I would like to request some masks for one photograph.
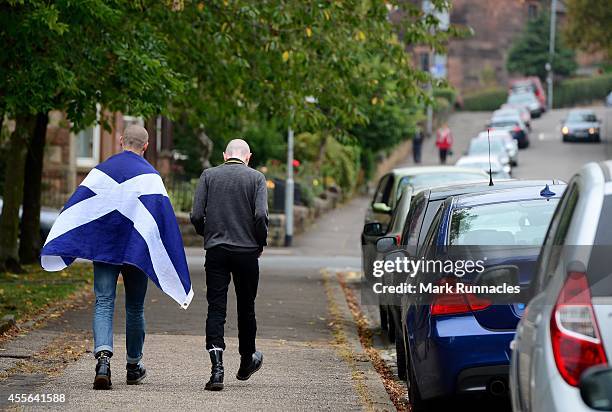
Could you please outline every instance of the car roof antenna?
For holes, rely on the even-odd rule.
[[[490,136],[490,128],[487,128],[488,149],[489,171],[489,175],[490,179],[489,182],[489,186],[494,186],[492,175],[491,155]]]

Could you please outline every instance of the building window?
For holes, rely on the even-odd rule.
[[[101,129],[100,125],[96,123],[96,124],[81,131],[76,134],[76,145],[77,167],[94,167],[99,163],[100,151],[100,139]]]
[[[530,20],[533,19],[537,18],[538,12],[538,10],[537,5],[533,4],[529,4],[528,7],[528,17]]]

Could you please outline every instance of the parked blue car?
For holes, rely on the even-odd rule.
[[[416,294],[403,294],[401,314],[406,353],[407,381],[409,397],[415,411],[426,410],[430,407],[430,400],[459,394],[486,393],[501,396],[506,396],[510,354],[510,344],[524,307],[521,303],[499,303],[495,304],[479,295],[469,294],[436,295]],[[522,288],[528,287],[545,234],[556,205],[565,188],[564,184],[541,187],[523,187],[450,197],[442,205],[434,217],[418,256],[431,261],[457,259],[457,252],[469,254],[466,258],[486,255],[485,271],[500,268],[511,268]],[[426,275],[438,285],[459,280],[463,283],[477,282],[476,275],[465,275],[459,279],[455,274],[444,274],[418,273],[412,282],[422,282]]]

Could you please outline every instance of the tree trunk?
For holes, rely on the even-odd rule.
[[[49,118],[47,113],[38,113],[36,119],[36,124],[33,136],[27,152],[25,167],[25,174],[23,192],[23,209],[21,221],[21,227],[19,247],[19,257],[22,263],[32,263],[37,262],[41,247],[44,239],[41,239],[40,230],[41,188],[45,140],[48,122]]]
[[[20,272],[21,268],[19,264],[18,247],[19,223],[19,210],[22,202],[24,179],[24,172],[27,150],[30,138],[33,133],[36,121],[36,116],[27,114],[16,116],[16,128],[10,139],[7,154],[2,212],[0,216],[0,270],[6,270],[14,272]]]

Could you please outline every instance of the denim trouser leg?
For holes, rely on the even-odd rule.
[[[113,352],[113,321],[117,279],[122,266],[103,263],[94,262],[94,279],[95,307],[93,324],[94,342],[94,354],[104,350]]]
[[[145,333],[144,303],[148,282],[148,277],[140,270],[132,266],[124,265],[121,271],[125,288],[126,299],[125,303],[126,309],[126,337],[127,359],[127,363],[137,363],[142,359]]]

